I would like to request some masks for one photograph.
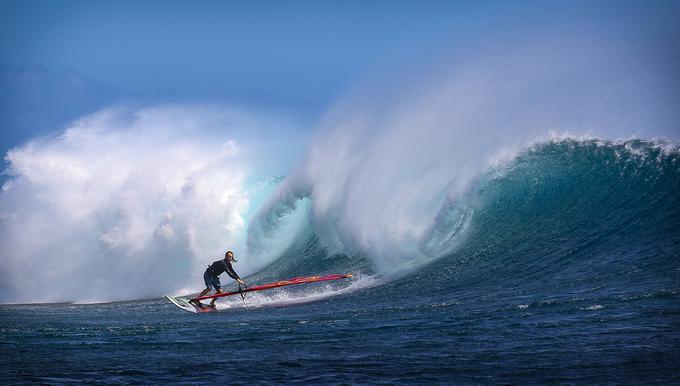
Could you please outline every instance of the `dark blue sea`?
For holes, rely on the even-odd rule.
[[[6,305],[0,306],[0,383],[7,384],[151,384],[155,383],[264,384],[404,384],[680,384],[680,157],[677,148],[664,143],[639,140],[615,142],[565,140],[542,143],[520,154],[501,171],[491,170],[477,181],[461,212],[459,202],[450,212],[467,218],[453,249],[440,259],[393,275],[380,275],[368,255],[330,252],[314,232],[266,269],[245,279],[257,284],[300,275],[354,272],[353,280],[288,287],[221,302],[219,312],[198,315],[182,311],[162,298],[98,304],[52,304]],[[441,221],[439,227],[460,226],[460,221]]]

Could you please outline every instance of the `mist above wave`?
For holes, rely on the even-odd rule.
[[[369,256],[377,271],[386,275],[402,274],[448,254],[465,240],[466,232],[478,204],[473,193],[479,180],[489,170],[507,163],[534,144],[561,135],[619,138],[633,136],[647,138],[674,132],[668,123],[678,116],[672,106],[677,97],[660,78],[650,75],[655,59],[641,60],[636,48],[596,39],[585,40],[551,37],[540,40],[519,39],[485,43],[473,49],[457,52],[443,64],[424,70],[422,76],[382,77],[373,85],[356,90],[330,110],[325,117],[301,167],[287,179],[253,223],[273,235],[282,220],[309,198],[310,225],[328,251]]]

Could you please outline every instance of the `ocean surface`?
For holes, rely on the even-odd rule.
[[[418,247],[420,251],[447,251],[442,256],[389,273],[375,269],[375,260],[365,252],[335,252],[312,227],[267,268],[245,279],[252,285],[307,274],[354,273],[352,280],[283,288],[219,302],[219,313],[188,314],[161,298],[97,304],[0,305],[0,382],[4,384],[26,383],[140,383],[282,384],[295,383],[370,384],[414,383],[419,384],[680,384],[680,154],[677,147],[659,141],[637,140],[615,141],[563,139],[536,144],[505,163],[480,175],[464,198],[441,210],[438,222]]]

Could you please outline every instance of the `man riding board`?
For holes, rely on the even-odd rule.
[[[219,276],[220,275],[225,272],[232,278],[236,280],[241,285],[246,286],[245,282],[237,275],[232,266],[232,262],[237,262],[232,251],[226,251],[224,259],[213,262],[206,270],[203,276],[206,287],[197,297],[202,297],[212,290],[213,286],[215,289],[215,293],[219,294],[224,292],[221,287]],[[191,300],[190,302],[200,307],[202,306],[199,300]],[[215,307],[216,298],[211,298],[210,307]]]

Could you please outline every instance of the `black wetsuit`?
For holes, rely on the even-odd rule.
[[[233,269],[231,262],[224,259],[222,259],[212,263],[207,269],[206,272],[210,275],[216,277],[220,275],[225,272],[232,278],[236,280],[240,280],[240,278]]]

